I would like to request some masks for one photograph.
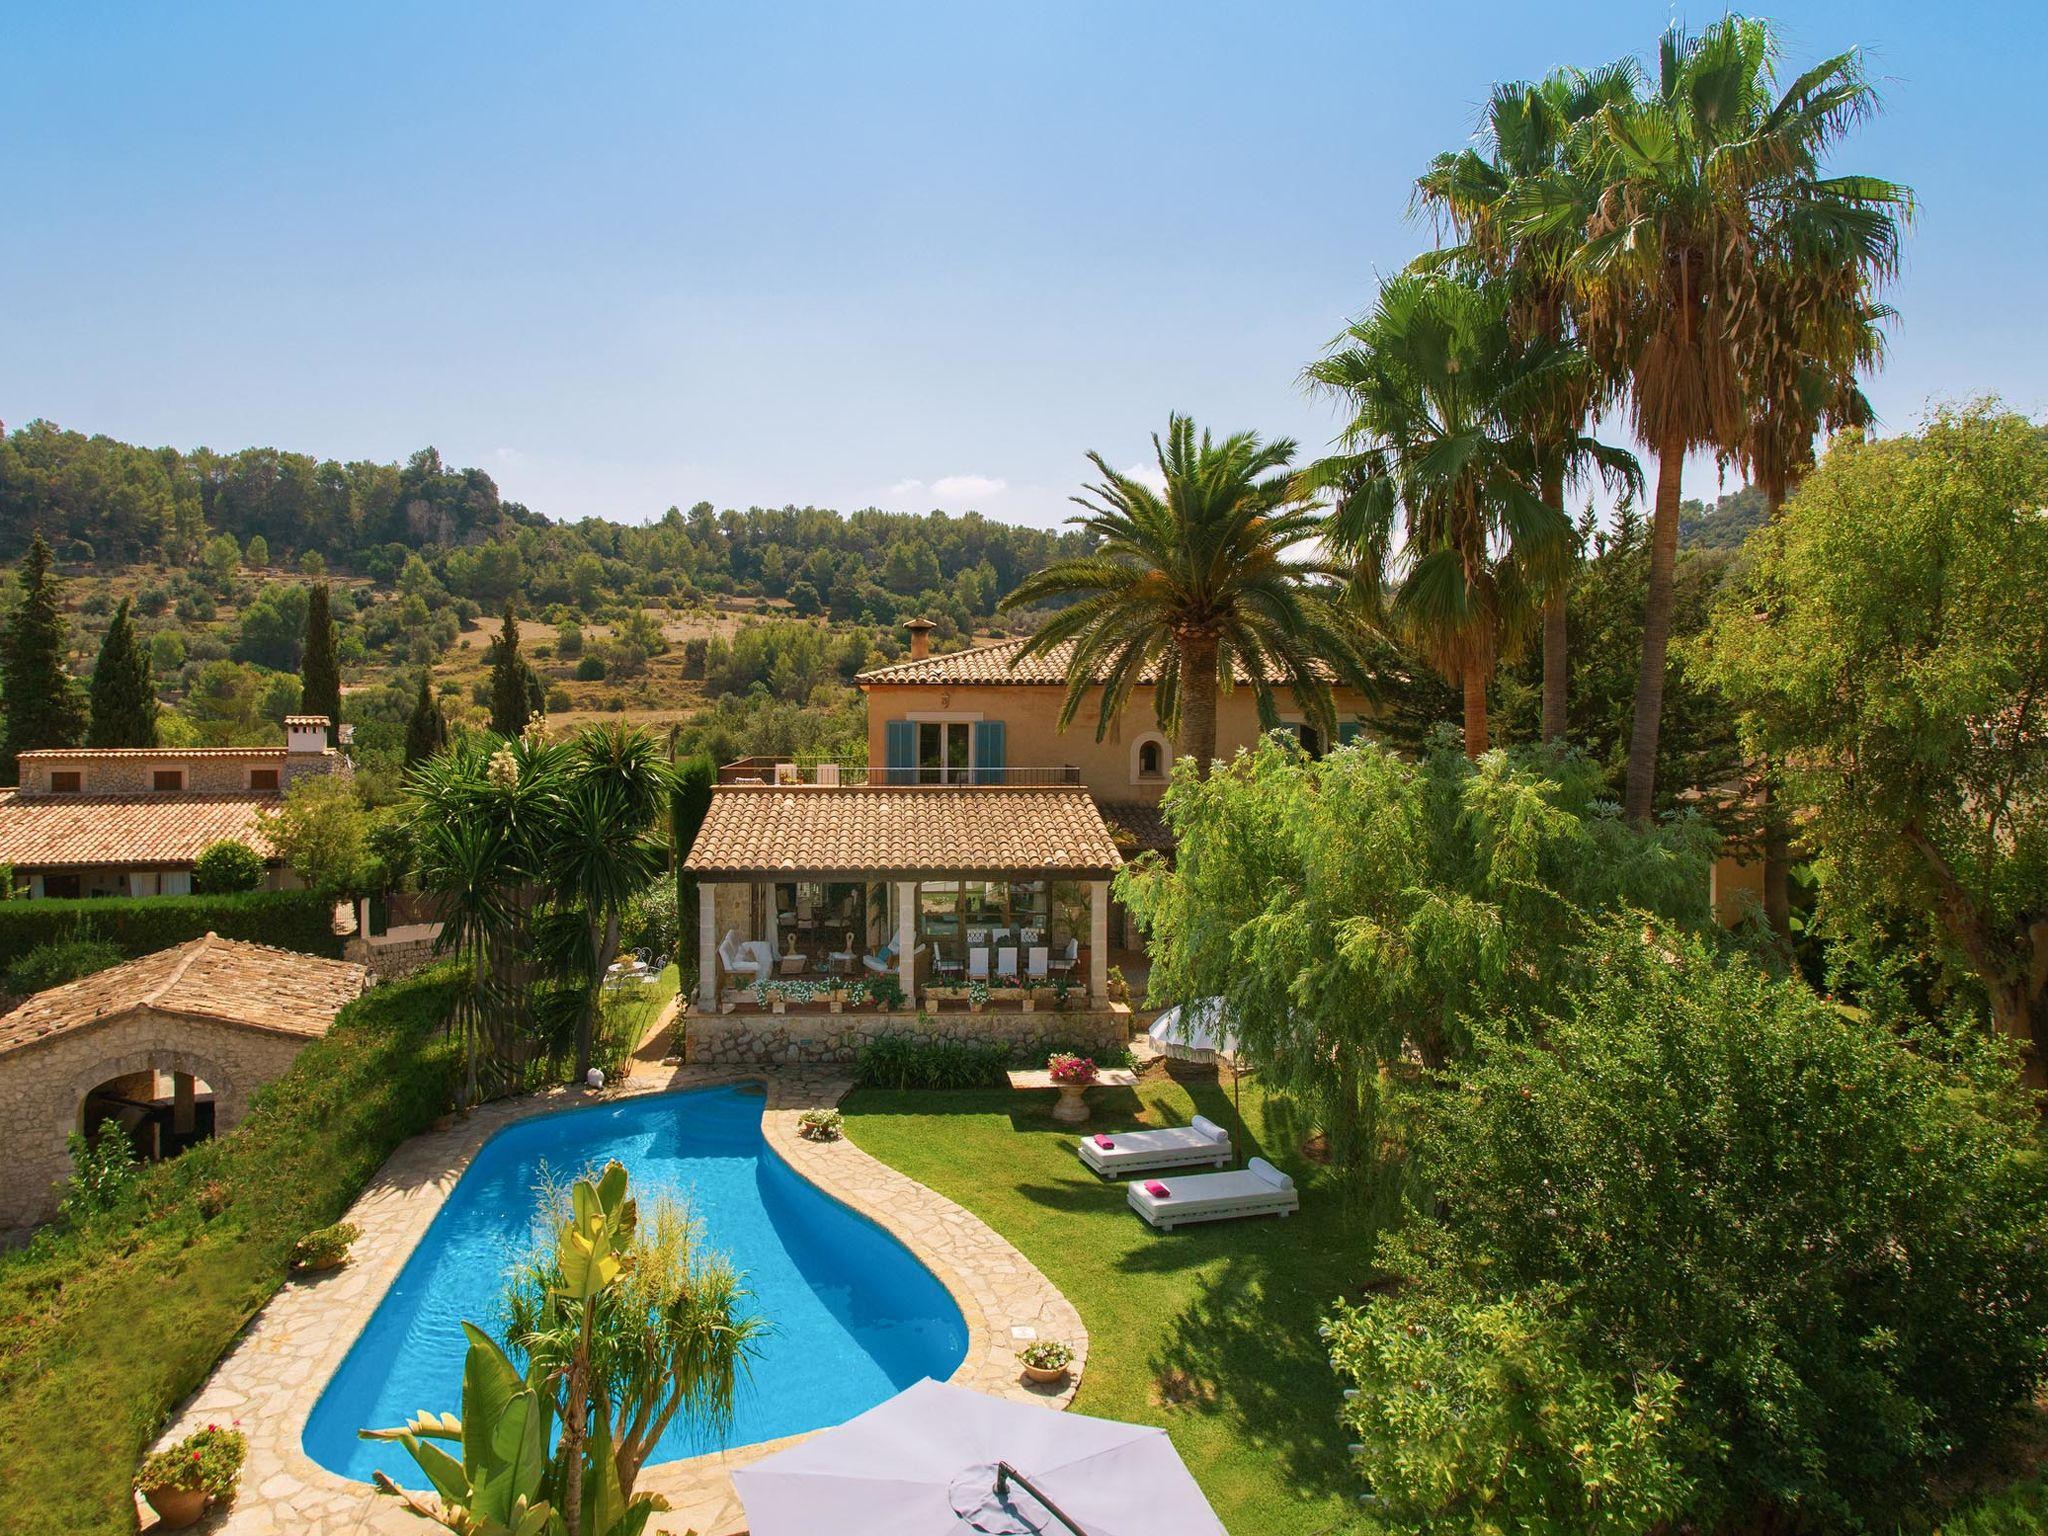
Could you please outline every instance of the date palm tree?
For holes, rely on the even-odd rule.
[[[1873,177],[1823,174],[1825,157],[1849,128],[1876,110],[1877,98],[1854,51],[1829,58],[1777,89],[1777,37],[1764,21],[1731,15],[1691,37],[1675,29],[1661,40],[1656,77],[1632,100],[1602,107],[1574,134],[1570,171],[1534,178],[1516,193],[1505,216],[1518,241],[1579,235],[1568,260],[1581,332],[1600,364],[1626,374],[1635,435],[1656,453],[1657,466],[1644,637],[1624,793],[1625,812],[1639,822],[1653,810],[1656,753],[1674,600],[1674,572],[1684,459],[1694,449],[1737,452],[1751,418],[1745,361],[1759,324],[1760,266],[1781,248],[1805,257],[1820,247],[1852,250],[1859,268],[1877,282],[1896,268],[1899,221],[1910,210],[1910,193]]]
[[[1057,561],[1026,578],[1001,603],[1006,610],[1045,600],[1073,599],[1049,617],[1019,655],[1043,654],[1072,641],[1060,726],[1069,725],[1090,691],[1100,685],[1096,738],[1102,740],[1139,682],[1154,679],[1155,718],[1205,777],[1216,754],[1218,695],[1241,681],[1252,689],[1263,726],[1278,724],[1273,683],[1283,681],[1306,718],[1334,736],[1333,674],[1365,688],[1351,633],[1333,595],[1341,572],[1326,559],[1301,552],[1318,534],[1320,518],[1299,494],[1288,469],[1297,445],[1241,431],[1218,442],[1175,413],[1164,438],[1153,439],[1163,492],[1089,454],[1103,480],[1072,499],[1086,514],[1068,520],[1095,540],[1091,553]]]
[[[1562,344],[1573,334],[1569,257],[1578,237],[1568,225],[1540,232],[1519,228],[1507,216],[1533,182],[1568,183],[1581,169],[1573,151],[1584,124],[1602,109],[1632,99],[1640,73],[1630,60],[1592,71],[1558,70],[1538,81],[1498,84],[1491,94],[1475,147],[1439,155],[1416,183],[1416,204],[1450,227],[1460,244],[1424,262],[1433,266],[1445,258],[1475,264],[1507,284],[1513,323],[1534,339]],[[1529,416],[1521,425],[1538,453],[1540,496],[1562,513],[1567,482],[1585,466],[1569,462],[1563,446],[1586,433],[1588,420],[1613,399],[1616,379],[1584,367],[1559,378],[1559,388],[1531,396]],[[1544,596],[1542,627],[1542,734],[1545,741],[1563,738],[1568,722],[1568,562]],[[1582,181],[1581,199],[1591,201]]]
[[[1488,690],[1500,658],[1521,644],[1576,543],[1566,514],[1540,495],[1545,457],[1577,456],[1622,471],[1631,457],[1574,432],[1551,439],[1542,453],[1525,427],[1540,403],[1574,391],[1589,365],[1583,353],[1565,342],[1525,335],[1511,321],[1508,287],[1466,270],[1403,273],[1383,285],[1373,311],[1347,329],[1339,345],[1305,371],[1310,387],[1339,397],[1351,414],[1335,453],[1304,473],[1304,488],[1335,490],[1338,503],[1328,531],[1333,547],[1357,561],[1357,591],[1383,624],[1462,690],[1465,751],[1475,758],[1488,747]]]

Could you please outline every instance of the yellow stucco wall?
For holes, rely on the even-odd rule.
[[[1065,691],[1056,686],[1027,684],[894,687],[868,684],[869,763],[879,765],[886,761],[886,723],[897,718],[1002,720],[1006,725],[1005,757],[1008,767],[1079,766],[1083,785],[1104,801],[1155,801],[1164,791],[1167,778],[1141,779],[1136,771],[1139,743],[1151,736],[1166,741],[1162,765],[1171,769],[1171,743],[1154,725],[1153,689],[1141,686],[1101,742],[1094,733],[1100,693],[1093,690],[1065,732],[1057,724]],[[1259,731],[1253,692],[1241,686],[1218,698],[1218,753],[1225,758],[1254,743]],[[1370,710],[1362,697],[1350,689],[1338,689],[1336,699],[1339,720],[1369,718]],[[1277,701],[1283,718],[1300,714],[1284,692]]]

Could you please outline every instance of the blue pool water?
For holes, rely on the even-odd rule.
[[[358,1428],[401,1425],[419,1410],[459,1412],[464,1319],[498,1332],[503,1272],[531,1240],[541,1167],[565,1177],[615,1158],[626,1165],[643,1208],[662,1190],[685,1199],[707,1242],[743,1273],[750,1306],[773,1326],[760,1347],[725,1444],[733,1447],[836,1424],[927,1376],[944,1381],[966,1354],[966,1324],[947,1290],[896,1238],[802,1180],[765,1144],[760,1130],[764,1098],[732,1087],[646,1096],[524,1120],[497,1133],[479,1150],[322,1395],[306,1427],[303,1446],[313,1459],[335,1473],[366,1481],[379,1468],[409,1487],[425,1484],[401,1446],[357,1439]],[[662,1440],[653,1460],[668,1460],[720,1448],[678,1421]]]

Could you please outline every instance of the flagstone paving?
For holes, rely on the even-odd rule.
[[[778,1071],[661,1065],[650,1046],[633,1062],[626,1081],[598,1092],[559,1090],[484,1107],[451,1129],[413,1137],[387,1161],[346,1218],[362,1230],[346,1268],[290,1282],[269,1302],[164,1435],[163,1444],[207,1423],[238,1421],[250,1442],[237,1501],[198,1529],[227,1536],[418,1536],[426,1527],[392,1500],[316,1465],[301,1448],[303,1429],[321,1392],[470,1160],[489,1134],[518,1118],[606,1098],[750,1080],[765,1084],[764,1136],[772,1148],[810,1181],[893,1232],[951,1290],[968,1324],[968,1352],[950,1380],[979,1390],[1065,1409],[1085,1364],[1087,1337],[1077,1311],[1028,1260],[978,1218],[844,1140],[815,1144],[797,1135],[797,1117],[806,1108],[836,1104],[851,1083],[824,1070]],[[651,1531],[734,1536],[746,1527],[728,1472],[803,1436],[648,1467],[638,1486],[668,1498],[673,1513],[655,1518]],[[1034,1338],[1064,1339],[1076,1349],[1076,1369],[1058,1390],[1024,1382],[1016,1352]],[[154,1523],[143,1505],[143,1529]]]

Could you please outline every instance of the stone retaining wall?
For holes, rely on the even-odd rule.
[[[1004,1041],[1028,1057],[1056,1044],[1101,1051],[1128,1043],[1133,1021],[1128,1007],[1112,1003],[1107,1009],[1083,1011],[1007,1011],[938,1013],[851,1011],[838,1014],[742,1011],[709,1015],[692,1008],[683,1015],[684,1059],[691,1063],[750,1066],[850,1065],[863,1041],[881,1035],[915,1035],[960,1042]]]

